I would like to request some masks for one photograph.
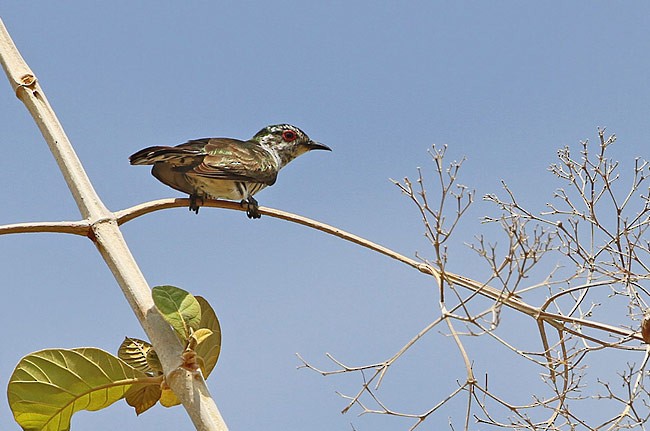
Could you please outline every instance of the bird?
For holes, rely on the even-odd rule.
[[[151,172],[153,176],[163,183],[179,191],[189,194],[190,201],[189,210],[198,214],[200,206],[204,204],[204,199],[217,199],[240,200],[242,205],[246,207],[247,216],[252,219],[260,218],[258,203],[253,196],[261,190],[275,183],[280,170],[296,157],[312,150],[332,150],[328,146],[310,139],[307,134],[295,126],[288,124],[279,124],[266,126],[248,140],[244,141],[232,138],[204,138],[192,140],[176,146],[154,146],[143,149],[131,155],[129,159],[131,165],[153,165]]]

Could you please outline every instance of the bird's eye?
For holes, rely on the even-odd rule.
[[[296,139],[297,138],[297,134],[293,131],[289,130],[287,130],[282,133],[282,136],[285,141],[290,142]]]

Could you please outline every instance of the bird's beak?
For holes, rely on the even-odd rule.
[[[323,150],[332,151],[331,148],[321,143],[311,140],[306,144],[306,145],[309,150]]]

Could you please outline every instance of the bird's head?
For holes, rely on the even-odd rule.
[[[273,151],[280,157],[283,166],[287,163],[300,155],[312,150],[324,150],[331,151],[330,147],[310,139],[303,131],[296,127],[288,124],[280,124],[278,125],[271,125],[264,128],[257,133],[252,139],[253,140]]]

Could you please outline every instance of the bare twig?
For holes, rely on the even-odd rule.
[[[341,395],[349,402],[344,411],[355,405],[362,409],[362,414],[371,413],[418,419],[410,429],[418,427],[430,414],[395,411],[380,398],[379,384],[370,385],[385,378],[393,364],[438,323],[445,321],[459,351],[465,375],[458,379],[460,389],[468,393],[463,428],[469,430],[469,419],[501,428],[534,430],[615,429],[642,428],[649,415],[650,398],[643,384],[648,359],[647,348],[632,344],[643,340],[642,334],[626,322],[631,321],[640,326],[640,319],[650,314],[647,304],[650,294],[645,285],[650,277],[650,266],[642,259],[650,256],[650,241],[643,238],[650,227],[650,188],[640,195],[641,205],[634,199],[650,177],[649,163],[636,159],[630,189],[625,191],[621,200],[616,185],[620,179],[618,163],[607,158],[607,150],[615,141],[615,136],[606,137],[600,129],[598,152],[592,154],[586,141],[581,142],[580,158],[574,159],[567,147],[558,152],[559,163],[551,166],[551,172],[570,186],[555,192],[556,203],[548,204],[549,211],[537,214],[523,206],[504,182],[505,199],[489,194],[484,200],[494,203],[501,211],[500,217],[486,217],[483,221],[498,223],[507,238],[505,247],[490,242],[482,235],[470,247],[488,264],[489,276],[483,283],[447,271],[449,256],[446,244],[472,200],[461,201],[465,188],[455,195],[452,187],[458,179],[459,162],[444,166],[445,148],[431,150],[439,197],[435,201],[425,185],[423,170],[417,169],[417,181],[394,182],[416,207],[435,258],[430,262],[422,258],[419,267],[403,257],[399,260],[434,276],[440,293],[441,315],[388,360],[378,363],[353,367],[334,361],[339,368],[321,374],[363,373],[363,384],[355,396]],[[474,375],[474,361],[463,337],[476,337],[486,335],[542,370],[540,374],[550,396],[532,394],[533,402],[524,405],[512,403],[486,385],[480,385]],[[602,382],[608,394],[595,398],[585,394],[595,389],[587,387],[585,371],[593,354],[603,350],[622,352],[647,352],[640,367],[629,365],[627,370],[619,374],[627,391],[618,394],[609,383]],[[506,308],[531,317],[535,322],[540,349],[536,351],[516,347],[519,339],[511,333],[496,332],[501,322],[501,310]],[[599,423],[596,414],[586,417],[577,413],[575,406],[595,399],[619,402],[624,406],[617,415]],[[613,301],[626,298],[627,315],[618,308],[604,307],[603,301]],[[456,390],[435,401],[432,411],[436,411],[457,395]],[[494,301],[486,308],[477,309],[475,298],[479,295]],[[563,262],[552,262],[548,271],[539,264],[550,256],[565,258]],[[518,327],[519,338],[535,339],[535,326],[523,333]],[[507,419],[496,419],[499,408],[509,415]],[[460,333],[453,321],[462,323],[468,330]],[[461,295],[459,287],[470,289],[471,295]],[[317,369],[300,357],[304,368]],[[605,314],[602,309],[615,311]]]

